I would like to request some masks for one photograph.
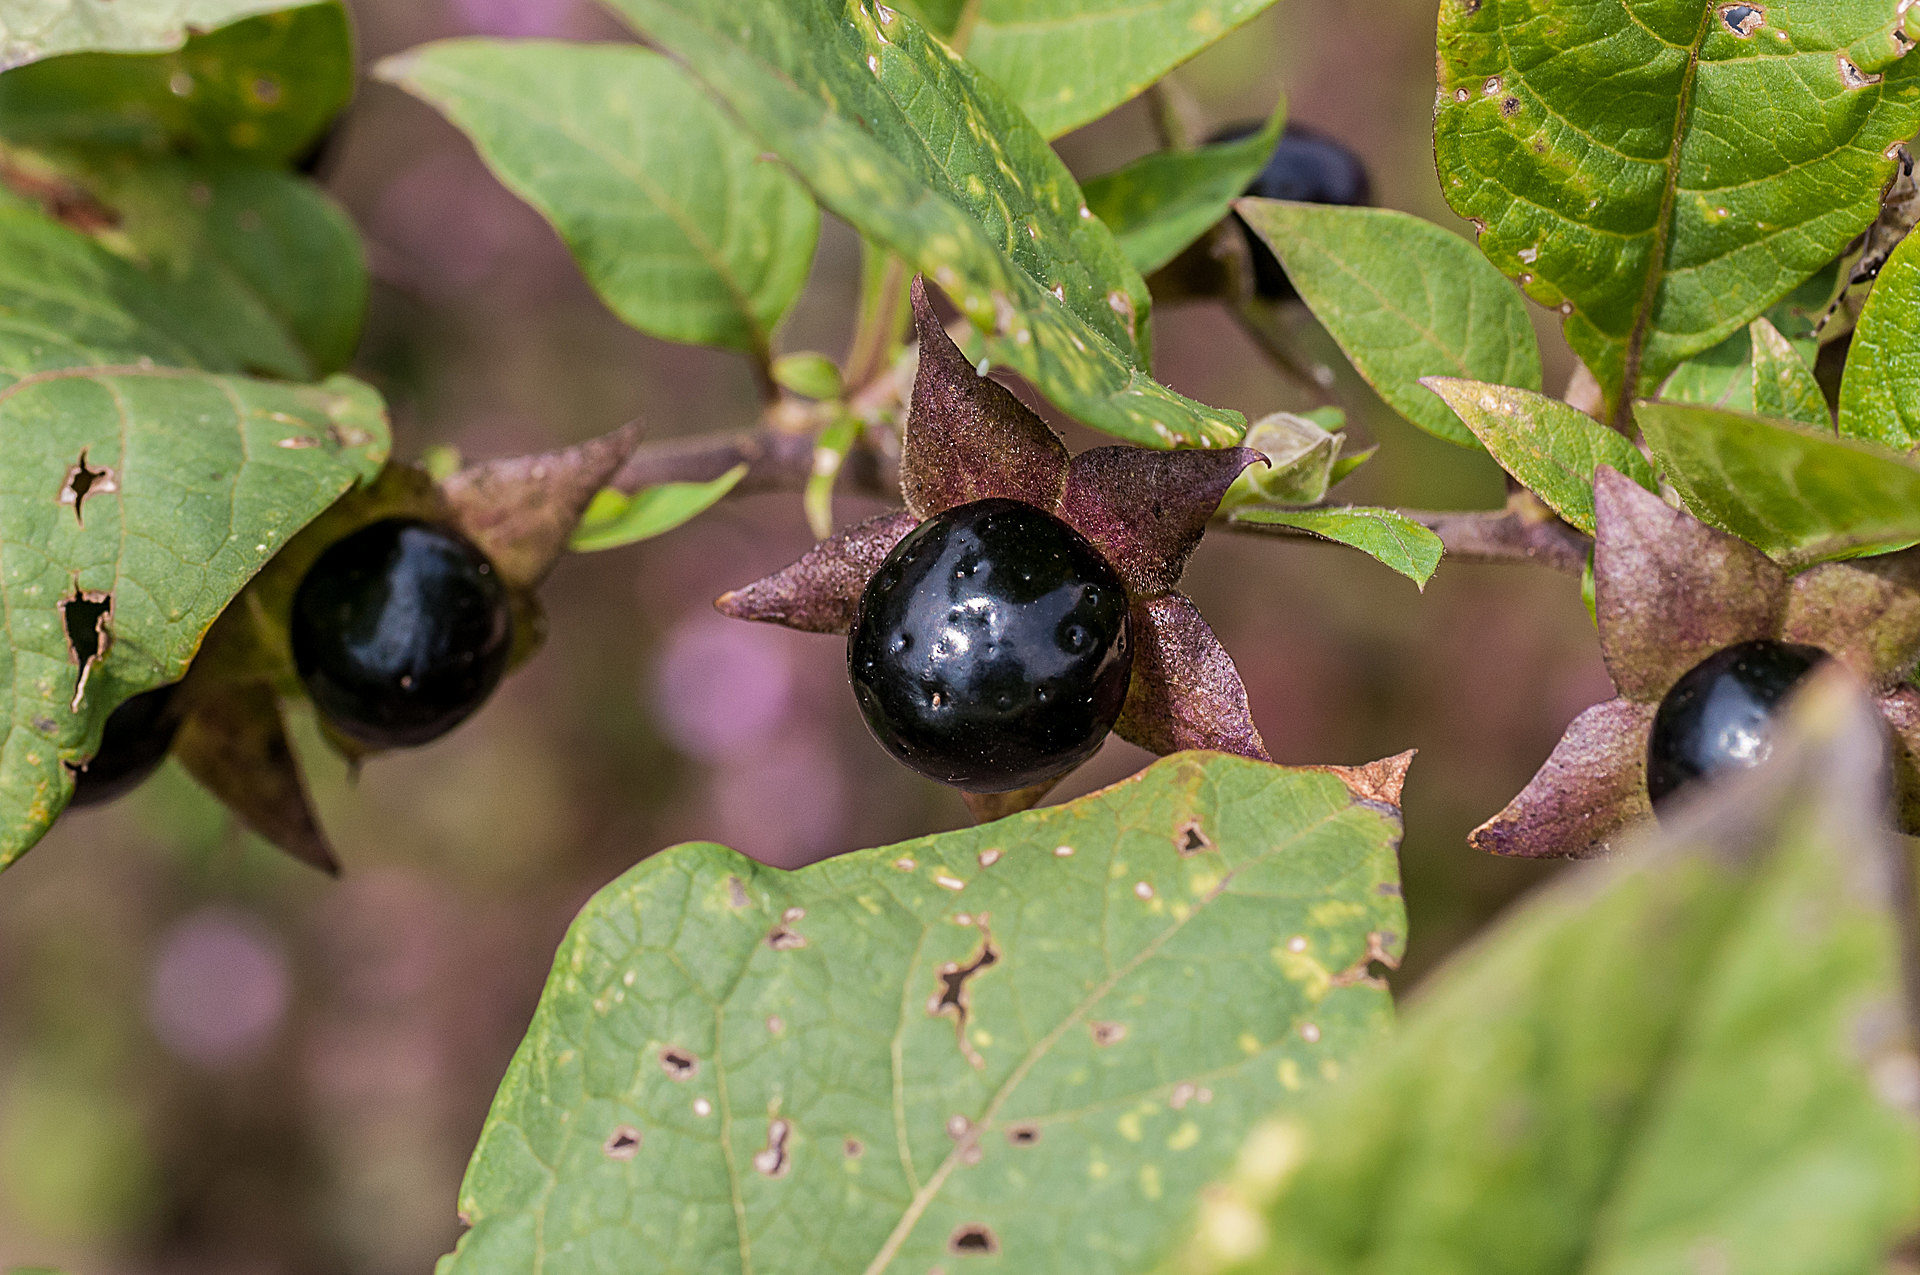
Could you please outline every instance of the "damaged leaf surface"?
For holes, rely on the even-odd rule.
[[[1386,1026],[1387,992],[1367,981],[1369,958],[1396,960],[1404,925],[1394,863],[1397,811],[1356,800],[1339,777],[1215,755],[1183,754],[1092,797],[973,829],[855,853],[789,874],[714,845],[684,845],[643,862],[588,905],[562,947],[533,1025],[503,1084],[461,1194],[472,1228],[441,1273],[585,1269],[875,1273],[965,1269],[968,1256],[997,1253],[1006,1269],[1114,1275],[1145,1270],[1177,1246],[1201,1186],[1226,1168],[1250,1118],[1308,1101]]]

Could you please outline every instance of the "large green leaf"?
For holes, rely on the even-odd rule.
[[[1908,451],[1920,446],[1920,236],[1909,236],[1898,246],[1881,271],[1853,333],[1840,393],[1839,429],[1842,434]]]
[[[1208,408],[1156,384],[1148,372],[1148,294],[1109,231],[1086,206],[1069,171],[1006,95],[904,13],[859,0],[608,0],[651,38],[680,59],[833,211],[920,270],[950,296],[985,338],[989,361],[1018,371],[1059,407],[1093,427],[1147,445],[1232,444],[1245,426],[1239,414]]]
[[[1119,170],[1092,179],[1083,185],[1086,203],[1111,228],[1131,264],[1145,275],[1167,264],[1229,213],[1232,201],[1240,196],[1271,155],[1285,122],[1284,103],[1263,128],[1243,139],[1187,150],[1154,152]]]
[[[1419,384],[1424,376],[1443,376],[1539,390],[1542,373],[1537,341],[1523,299],[1468,241],[1433,224],[1406,214],[1385,210],[1246,199],[1235,205],[1245,220],[1275,252],[1301,296],[1364,378],[1401,414],[1433,435],[1470,447],[1476,440],[1447,406]]]
[[[1610,466],[1650,490],[1658,490],[1653,468],[1630,440],[1563,402],[1528,390],[1434,377],[1423,382],[1464,421],[1503,468],[1535,494],[1567,522],[1590,535],[1595,532],[1594,475],[1600,465]]]
[[[1585,870],[1527,906],[1429,982],[1389,1047],[1307,1120],[1286,1116],[1253,1135],[1235,1181],[1219,1193],[1184,1271],[1284,1275],[1672,1275],[1710,1271],[1760,1275],[1856,1275],[1895,1270],[1890,1253],[1920,1225],[1920,1062],[1903,1005],[1895,908],[1913,909],[1888,888],[1899,846],[1885,825],[1883,725],[1867,703],[1829,684],[1768,768],[1677,819],[1634,854]]]
[[[636,46],[457,40],[417,49],[381,64],[379,74],[434,104],[469,135],[500,179],[554,223],[600,296],[627,322],[667,339],[767,352],[776,326],[806,284],[818,231],[818,210],[803,188],[727,115],[679,66],[657,53]]]
[[[1920,59],[1901,60],[1900,12],[1884,0],[1831,0],[1817,4],[1727,5],[1711,0],[1447,0],[1440,15],[1441,78],[1435,145],[1444,193],[1455,210],[1479,225],[1481,247],[1538,302],[1565,311],[1567,340],[1599,378],[1610,405],[1653,391],[1682,360],[1716,345],[1840,254],[1874,218],[1894,165],[1891,148],[1920,129]]]
[[[1920,541],[1920,463],[1875,445],[1782,423],[1705,408],[1667,403],[1640,403],[1635,411],[1655,460],[1697,516],[1744,539],[1790,566],[1898,549]]]
[[[154,151],[179,146],[206,155],[277,165],[309,149],[352,94],[354,79],[353,43],[345,10],[330,1],[243,21],[191,39],[177,51],[155,55],[81,54],[50,60],[0,76],[0,135],[30,144],[87,143]]]
[[[0,71],[59,54],[89,51],[116,52],[154,52],[179,48],[193,31],[209,31],[249,16],[290,7],[286,0],[10,0],[0,8]]]
[[[508,1071],[461,1193],[471,1229],[441,1272],[905,1272],[981,1267],[1085,1275],[1138,1271],[1176,1246],[1203,1184],[1226,1167],[1249,1120],[1270,1109],[1296,1110],[1382,1033],[1390,1010],[1386,991],[1366,977],[1369,959],[1392,959],[1404,929],[1393,851],[1400,824],[1393,808],[1356,799],[1339,777],[1212,754],[1180,754],[1105,792],[1062,806],[780,873],[716,845],[684,845],[645,861],[590,902],[563,945],[529,1034]]]
[[[1437,568],[1444,553],[1444,543],[1434,531],[1396,511],[1384,508],[1347,506],[1309,509],[1252,508],[1236,511],[1232,516],[1233,523],[1292,529],[1357,549],[1411,580],[1423,590]]]
[[[1754,412],[1754,346],[1750,325],[1737,330],[1719,344],[1679,365],[1658,395],[1664,400],[1693,403],[1743,412]],[[1837,285],[1838,260],[1803,284],[1768,310],[1764,317],[1784,338],[1809,367],[1816,361],[1820,347],[1815,329]]]
[[[1147,88],[1169,71],[1269,7],[1274,0],[919,0],[905,5],[947,38],[959,34],[970,60],[1008,90],[1020,107],[1048,137],[1054,137],[1102,116]]]

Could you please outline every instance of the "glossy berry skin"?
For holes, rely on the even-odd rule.
[[[178,682],[133,696],[122,703],[106,718],[100,749],[87,763],[74,769],[75,788],[68,807],[87,807],[108,803],[136,789],[163,764],[177,734],[181,720],[175,704]]]
[[[1372,201],[1369,174],[1358,157],[1340,142],[1301,125],[1288,125],[1263,169],[1246,188],[1245,195],[1262,198],[1344,206],[1362,206]],[[1273,252],[1236,214],[1251,251],[1257,296],[1277,302],[1298,295]],[[1216,142],[1238,140],[1259,131],[1260,122],[1232,126],[1211,139]]]
[[[1013,791],[1057,777],[1080,765],[1098,749],[1120,713],[1130,680],[1132,649],[1127,595],[1122,580],[1084,537],[1050,513],[1017,501],[991,498],[952,509],[922,523],[895,547],[864,590],[849,641],[849,671],[860,707],[878,742],[908,767],[937,781],[975,792]]]
[[[290,632],[296,667],[311,699],[330,725],[347,736],[378,748],[421,745],[450,731],[480,707],[504,675],[512,643],[512,613],[507,591],[483,553],[451,529],[415,519],[394,518],[371,523],[331,545],[310,568],[295,594]]]
[[[1764,639],[1735,645],[1713,654],[1682,676],[1660,703],[1653,722],[1648,751],[1647,780],[1649,793],[1656,806],[1697,779],[1728,770],[1748,768],[1764,761],[1771,751],[1770,731],[1778,708],[1807,674],[1827,656],[1819,648]]]

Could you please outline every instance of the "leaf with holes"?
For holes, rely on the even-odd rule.
[[[346,13],[338,3],[321,3],[249,19],[191,39],[177,51],[146,56],[85,53],[46,61],[0,76],[0,135],[27,144],[82,143],[126,148],[152,154],[177,146],[204,155],[272,165],[291,160],[310,148],[351,96],[354,82],[353,43]]]
[[[1154,152],[1123,168],[1088,181],[1083,188],[1088,206],[1110,227],[1133,266],[1146,275],[1169,263],[1222,219],[1270,157],[1285,125],[1285,104],[1280,105],[1263,128],[1239,140],[1185,150]]]
[[[650,858],[600,894],[577,919],[489,1117],[461,1196],[471,1228],[441,1275],[502,1271],[917,1272],[996,1252],[1007,1269],[1111,1275],[1142,1270],[1175,1247],[1202,1185],[1226,1167],[1250,1118],[1302,1106],[1385,1028],[1390,1005],[1369,964],[1395,961],[1405,921],[1396,878],[1397,765],[1336,774],[1187,752],[1088,799],[781,873],[716,845],[684,845]]]
[[[1878,276],[1851,339],[1840,395],[1839,431],[1844,435],[1907,451],[1920,447],[1920,236],[1908,236],[1893,253]]]
[[[1397,411],[1429,433],[1467,447],[1476,440],[1449,408],[1420,385],[1422,377],[1443,376],[1539,390],[1542,374],[1537,342],[1524,301],[1466,240],[1427,221],[1388,210],[1244,199],[1235,205],[1243,218],[1274,251],[1306,303],[1369,384]]]
[[[1444,192],[1453,208],[1481,228],[1480,244],[1491,260],[1541,304],[1563,310],[1567,340],[1600,380],[1610,410],[1623,417],[1629,399],[1653,392],[1683,360],[1717,345],[1830,262],[1874,220],[1894,166],[1892,148],[1920,128],[1920,59],[1906,59],[1900,12],[1886,0],[1834,0],[1820,4],[1729,5],[1712,0],[1443,0],[1439,29],[1440,79],[1435,148]]]
[[[1573,526],[1591,535],[1595,528],[1593,484],[1596,469],[1603,465],[1616,469],[1649,490],[1658,490],[1653,468],[1630,440],[1567,404],[1530,391],[1431,376],[1422,382],[1464,421],[1503,468]]]
[[[284,0],[16,0],[0,9],[0,72],[54,55],[89,51],[127,53],[159,52],[179,48],[193,32],[211,31],[250,16],[295,7]]]
[[[1756,1275],[1892,1271],[1891,1251],[1920,1225],[1920,1070],[1900,972],[1899,913],[1913,910],[1907,851],[1884,825],[1886,756],[1878,714],[1849,687],[1831,681],[1810,692],[1768,766],[1665,818],[1634,852],[1585,870],[1525,906],[1429,982],[1395,1037],[1334,1100],[1304,1117],[1288,1112],[1256,1131],[1177,1270],[1184,1275],[1431,1275],[1435,1272],[1739,1272]]]
[[[656,336],[767,353],[774,329],[806,284],[818,231],[818,210],[803,188],[675,63],[647,48],[540,41],[453,40],[416,49],[380,64],[378,74],[433,104],[468,135],[502,181],[554,223],[600,296],[626,321]]]
[[[976,0],[910,0],[904,5],[946,38],[964,45],[968,59],[1005,88],[1045,135],[1053,138],[1102,116],[1146,89],[1169,71],[1268,8],[1274,0]]]
[[[1366,506],[1310,509],[1253,508],[1236,511],[1231,520],[1237,526],[1264,527],[1293,530],[1356,548],[1424,588],[1438,566],[1445,549],[1442,540],[1431,529],[1393,510]]]
[[[1233,445],[1246,423],[1238,413],[1209,408],[1161,386],[1150,377],[1146,287],[1104,224],[1088,209],[1070,172],[1002,90],[952,53],[906,13],[862,0],[608,0],[647,36],[677,57],[832,211],[938,283],[984,337],[988,361],[1021,373],[1061,410],[1096,428],[1148,446]]]
[[[1920,542],[1920,462],[1877,446],[1787,424],[1705,408],[1663,403],[1639,403],[1636,414],[1656,462],[1696,516],[1751,543],[1788,566],[1799,567],[1822,561],[1890,551]]]

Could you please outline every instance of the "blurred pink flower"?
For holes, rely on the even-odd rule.
[[[562,36],[574,33],[578,25],[577,0],[451,0],[452,11],[474,31],[482,34],[512,37]]]
[[[714,775],[710,798],[715,838],[766,864],[791,870],[851,848],[845,842],[845,808],[852,795],[830,741],[811,731],[785,736],[774,749],[720,768]]]
[[[177,1057],[206,1068],[225,1069],[243,1063],[264,1050],[285,1018],[290,998],[288,960],[278,937],[256,917],[226,908],[207,907],[185,916],[163,933],[151,974],[147,1003],[149,1025],[164,1046]]]
[[[655,671],[654,698],[666,737],[682,752],[707,762],[722,762],[763,751],[777,739],[793,714],[796,676],[790,636],[777,630],[740,624],[710,615],[697,615],[681,622],[669,635]]]

